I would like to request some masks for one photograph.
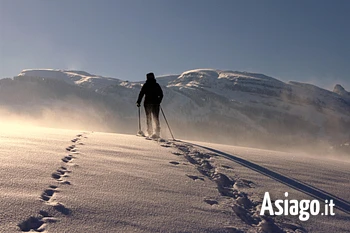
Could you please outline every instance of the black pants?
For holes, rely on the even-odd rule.
[[[160,105],[158,104],[146,104],[144,105],[145,109],[147,122],[147,129],[148,135],[152,135],[153,133],[153,129],[152,120],[155,122],[156,126],[156,133],[159,137],[160,131],[160,124],[159,117]]]

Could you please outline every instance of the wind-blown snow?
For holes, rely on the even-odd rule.
[[[194,140],[202,140],[229,143],[234,142],[241,145],[263,146],[267,149],[270,145],[287,147],[296,145],[315,148],[313,144],[322,144],[329,148],[333,145],[342,145],[350,139],[349,131],[345,130],[350,127],[350,100],[349,93],[338,84],[332,92],[309,84],[297,82],[286,83],[266,75],[246,72],[210,69],[197,69],[186,71],[179,75],[164,75],[156,78],[165,92],[162,106],[176,134]],[[83,71],[61,70],[23,70],[20,75],[12,80],[0,80],[0,104],[8,108],[20,109],[26,113],[23,109],[38,107],[38,113],[44,104],[45,111],[47,106],[67,106],[74,102],[75,110],[84,105],[89,109],[104,109],[96,111],[100,116],[93,114],[92,118],[96,119],[113,132],[126,132],[122,129],[128,128],[130,134],[134,130],[133,126],[137,119],[135,104],[139,92],[144,81],[132,82],[94,75]],[[76,104],[76,99],[80,100],[85,104]],[[64,81],[65,86],[57,81]]]
[[[319,158],[296,154],[196,142],[174,141],[150,141],[143,138],[129,135],[37,128],[22,129],[13,127],[11,131],[1,131],[0,136],[1,156],[0,197],[0,232],[40,231],[51,232],[271,232],[346,232],[350,229],[349,202],[349,161],[339,161],[326,158]],[[322,199],[327,196],[333,198],[336,204],[335,216],[311,216],[308,222],[300,222],[297,216],[263,217],[258,215],[263,195],[267,190],[273,198],[284,199],[283,192],[288,192],[291,199]]]

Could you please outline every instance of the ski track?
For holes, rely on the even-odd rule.
[[[224,232],[235,232],[237,233],[251,231],[255,232],[278,233],[291,232],[306,233],[307,231],[303,226],[287,218],[277,219],[273,216],[260,216],[260,209],[262,204],[262,200],[253,200],[248,193],[245,192],[241,189],[253,189],[256,185],[254,182],[246,179],[239,178],[239,174],[234,175],[235,178],[230,177],[219,171],[214,158],[221,155],[192,144],[179,141],[168,141],[163,139],[159,139],[158,142],[163,147],[176,149],[176,152],[171,153],[177,156],[181,156],[187,160],[190,164],[196,168],[200,175],[186,174],[186,176],[196,182],[203,182],[207,180],[215,183],[218,192],[218,196],[205,198],[203,201],[209,205],[219,205],[226,206],[229,210],[232,213],[239,217],[245,224],[249,225],[253,229],[239,229],[232,227],[226,227]],[[232,171],[235,169],[227,165],[220,165],[221,170],[225,171],[225,169]],[[170,161],[169,163],[175,166],[187,165],[176,161]]]
[[[43,232],[47,230],[48,224],[53,223],[59,221],[59,217],[71,215],[71,210],[64,204],[55,199],[55,193],[61,192],[60,191],[59,187],[63,185],[69,185],[72,183],[67,180],[72,172],[68,167],[74,167],[78,166],[77,164],[72,162],[78,157],[76,156],[81,155],[78,150],[77,145],[85,145],[80,141],[87,138],[85,131],[84,133],[76,135],[76,137],[70,141],[74,143],[66,148],[69,153],[68,155],[64,156],[61,160],[63,164],[55,171],[50,175],[54,181],[54,183],[49,185],[42,193],[40,196],[40,200],[43,204],[43,206],[36,216],[32,216],[22,221],[17,225],[22,232]]]

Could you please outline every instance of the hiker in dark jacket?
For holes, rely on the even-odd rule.
[[[145,95],[144,105],[146,114],[147,122],[147,131],[149,136],[156,137],[156,138],[160,136],[160,125],[159,118],[160,104],[163,98],[163,94],[162,90],[160,86],[156,81],[155,77],[153,73],[149,73],[146,75],[147,79],[145,83],[142,87],[138,97],[137,104],[138,107],[140,107],[141,102],[144,95]],[[152,117],[155,122],[156,126],[156,131],[153,135]]]

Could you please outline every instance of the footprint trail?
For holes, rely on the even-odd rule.
[[[31,231],[38,232],[43,232],[47,230],[48,224],[56,222],[60,220],[52,215],[56,216],[60,214],[66,216],[70,215],[72,211],[67,207],[63,204],[56,200],[55,195],[56,193],[60,192],[59,186],[64,185],[68,185],[72,184],[67,179],[72,171],[67,168],[66,165],[72,165],[73,168],[79,165],[71,163],[76,157],[70,153],[81,155],[78,151],[77,145],[81,146],[85,144],[80,141],[89,137],[83,136],[87,133],[82,133],[84,134],[79,134],[74,138],[71,141],[73,144],[67,147],[66,149],[70,154],[63,156],[61,160],[63,164],[55,171],[51,174],[51,178],[53,179],[55,183],[50,185],[45,189],[43,191],[40,196],[40,199],[43,203],[43,209],[39,210],[38,214],[35,216],[31,216],[17,224],[21,232],[27,232]],[[48,212],[44,210],[47,209],[52,210]]]
[[[185,175],[189,178],[196,182],[207,179],[215,183],[218,192],[218,196],[205,198],[203,201],[211,206],[217,205],[226,208],[246,224],[248,228],[240,229],[233,228],[229,226],[223,229],[233,232],[244,232],[248,231],[273,233],[286,232],[297,232],[302,233],[307,232],[300,224],[291,222],[292,220],[285,218],[277,219],[273,216],[260,216],[259,211],[262,204],[262,200],[255,200],[246,191],[256,187],[255,182],[245,179],[240,178],[239,174],[235,174],[234,177],[224,174],[228,171],[233,172],[234,168],[230,166],[216,163],[216,157],[220,157],[221,155],[198,148],[194,145],[188,143],[176,141],[166,141],[163,143],[157,142],[163,147],[169,147],[178,151],[174,152],[170,152],[174,155],[181,156],[187,160],[202,176],[192,175]],[[175,161],[171,161],[169,163],[180,167],[180,163]]]

